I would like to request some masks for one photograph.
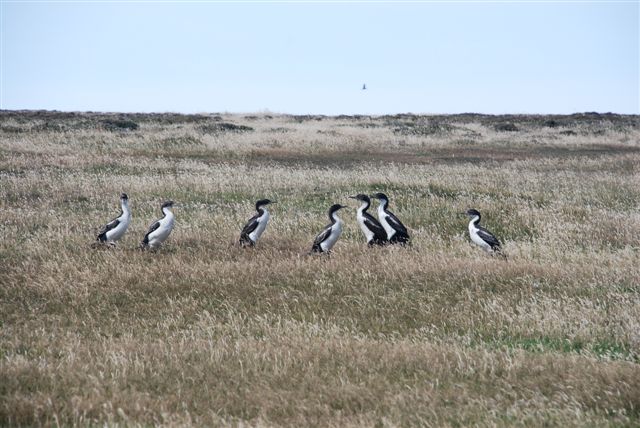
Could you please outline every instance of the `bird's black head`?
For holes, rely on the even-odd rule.
[[[466,211],[465,214],[470,217],[480,216],[480,212],[474,209],[470,209]]]
[[[340,204],[335,204],[330,207],[329,212],[330,215],[339,210],[343,208],[347,208],[348,207]]]
[[[170,200],[165,202],[162,205],[162,209],[167,208],[172,208],[174,204],[174,202]]]
[[[120,199],[124,201],[127,201],[128,199],[128,195],[126,193],[122,193],[120,196]]]
[[[256,210],[260,208],[259,207],[268,205],[269,204],[275,203],[277,201],[273,201],[268,199],[261,199],[256,202]]]
[[[372,194],[371,197],[382,201],[384,200],[387,201],[390,199],[383,193],[374,193],[376,194]]]
[[[350,196],[349,197],[349,198],[358,200],[363,202],[370,203],[370,197],[364,194],[356,194],[358,195]]]

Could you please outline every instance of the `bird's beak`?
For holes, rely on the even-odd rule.
[[[357,198],[356,196],[348,196],[348,198],[354,199],[358,199]]]
[[[271,204],[277,203],[277,201],[270,201],[270,205]]]

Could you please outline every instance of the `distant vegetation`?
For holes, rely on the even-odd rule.
[[[123,130],[133,131],[138,129],[138,124],[131,120],[125,120],[121,119],[119,120],[104,120],[102,123],[105,129],[112,131]]]
[[[377,426],[638,426],[640,416],[640,116],[589,113],[570,115],[397,115],[371,116],[73,113],[0,110],[0,426],[18,425]],[[408,227],[414,242],[407,248],[367,248],[355,221],[356,203],[346,196],[377,191],[389,194],[393,210]],[[314,235],[327,223],[326,210],[337,201],[353,208],[340,211],[347,226],[331,257],[307,257]],[[130,197],[133,218],[129,231],[115,249],[91,249],[98,228],[119,213],[118,197],[124,190]],[[175,200],[176,228],[157,253],[135,251],[151,221],[158,217],[161,201]],[[483,212],[483,223],[503,241],[508,261],[487,256],[469,242],[465,210],[472,207]],[[255,249],[242,249],[236,243],[242,226],[253,213],[256,199],[274,198],[271,223]]]

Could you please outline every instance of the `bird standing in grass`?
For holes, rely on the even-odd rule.
[[[262,199],[256,202],[255,208],[257,212],[254,216],[250,218],[242,230],[239,241],[242,246],[254,246],[264,231],[270,219],[270,214],[265,208],[267,205],[275,202],[268,199]]]
[[[122,238],[128,228],[131,221],[131,215],[128,202],[128,197],[126,193],[122,193],[120,197],[121,205],[121,212],[119,216],[106,224],[97,236],[96,240],[100,243],[108,244],[114,246],[116,245],[116,241]]]
[[[329,209],[328,213],[331,223],[324,228],[316,237],[312,246],[311,253],[321,253],[330,252],[340,236],[343,228],[343,222],[337,215],[337,211],[343,208],[347,208],[348,207],[338,204],[334,204]]]
[[[506,257],[501,250],[501,245],[498,239],[490,232],[478,224],[482,218],[480,212],[474,209],[469,209],[465,214],[471,219],[468,226],[470,236],[471,240],[485,251],[492,254],[498,254],[506,258]]]
[[[388,241],[393,244],[397,243],[402,244],[408,243],[410,238],[406,228],[402,223],[392,212],[388,210],[389,198],[383,193],[376,193],[376,194],[370,196],[379,200],[378,213],[379,222],[383,227],[386,232],[386,236]]]
[[[172,213],[171,209],[174,203],[173,201],[168,201],[163,204],[161,208],[163,215],[163,217],[152,224],[149,228],[141,244],[141,249],[155,249],[163,243],[170,234],[174,226],[175,220],[174,214]]]
[[[359,194],[354,196],[349,196],[349,198],[356,199],[362,203],[357,212],[357,221],[367,241],[367,245],[384,245],[387,243],[386,232],[382,225],[372,215],[367,212],[371,202],[369,196],[363,194]]]

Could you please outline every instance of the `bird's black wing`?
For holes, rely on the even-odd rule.
[[[160,222],[158,221],[151,225],[142,242],[143,246],[144,246],[148,245],[149,241],[149,235],[160,227]]]
[[[331,232],[332,227],[331,223],[324,228],[322,232],[321,232],[316,236],[312,247],[312,251],[322,251],[320,244],[326,240],[329,236]]]
[[[108,223],[107,223],[97,236],[97,240],[101,241],[103,242],[107,240],[106,233],[116,228],[120,223],[119,216]]]
[[[381,224],[373,216],[368,213],[364,213],[363,218],[364,216],[364,222],[367,227],[374,233],[373,241],[377,243],[383,243],[387,240],[387,236],[386,232]]]
[[[394,229],[398,233],[400,233],[408,236],[408,232],[406,228],[400,220],[392,213],[388,211],[386,212],[387,216],[387,221]]]
[[[252,241],[248,235],[255,231],[259,224],[258,219],[260,216],[260,214],[256,214],[250,219],[248,221],[244,227],[241,232],[240,239],[241,242],[245,242],[248,243]]]
[[[501,245],[497,238],[490,232],[482,227],[478,227],[478,236],[490,245],[493,250],[500,249],[500,245]]]

